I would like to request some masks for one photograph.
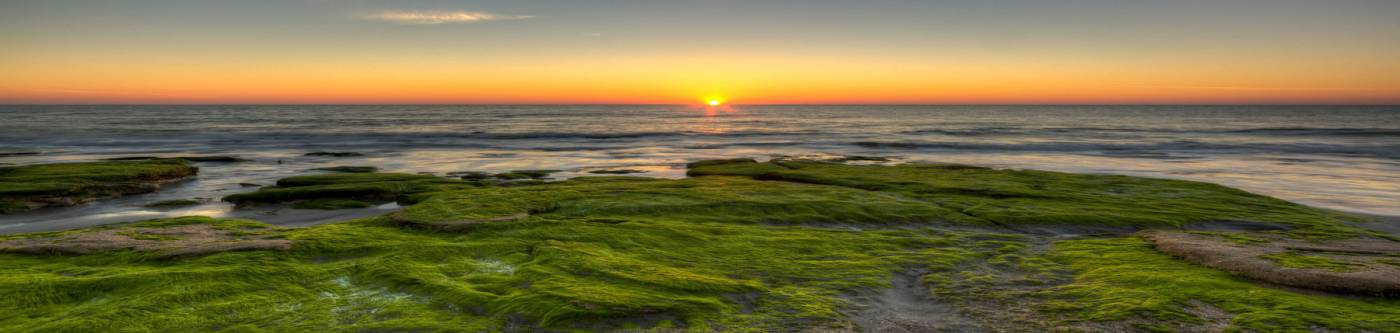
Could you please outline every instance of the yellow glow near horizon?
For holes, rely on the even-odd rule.
[[[722,102],[716,99],[710,99],[707,103],[708,105],[713,106],[719,106],[721,103]]]
[[[1342,7],[1329,2],[1244,0],[1258,5],[1222,4],[1200,5],[1169,1],[1092,4],[1069,0],[1034,1],[982,6],[978,1],[894,2],[880,6],[816,5],[811,13],[768,4],[725,3],[717,8],[696,8],[683,2],[661,0],[641,10],[625,4],[539,6],[502,4],[494,13],[475,6],[414,10],[412,6],[368,5],[356,1],[206,2],[123,1],[95,7],[81,1],[37,1],[0,5],[0,32],[0,45],[0,104],[676,104],[689,106],[791,104],[1400,104],[1400,33],[1393,20],[1399,1],[1362,1]],[[1018,14],[1035,19],[1037,30],[1014,24]],[[232,11],[266,19],[255,24],[225,14]],[[678,43],[691,40],[724,40],[723,48],[709,43]],[[747,14],[711,17],[717,11]],[[1299,16],[1319,24],[1297,25]],[[562,33],[585,27],[588,34]],[[576,15],[579,8],[592,8],[588,15]]]

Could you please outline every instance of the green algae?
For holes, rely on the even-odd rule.
[[[862,166],[813,161],[786,161],[759,163],[748,160],[728,160],[697,164],[687,173],[692,176],[740,176],[763,180],[835,186],[885,193],[923,202],[956,213],[944,219],[1011,225],[1061,225],[1066,224],[1145,227],[1181,227],[1193,222],[1240,221],[1275,223],[1295,228],[1294,234],[1316,238],[1333,238],[1353,235],[1358,231],[1341,222],[1352,217],[1210,183],[1110,175],[1094,175],[1025,170],[1006,170],[943,164],[907,164],[895,166]]]
[[[69,206],[99,198],[131,194],[152,192],[158,189],[162,183],[194,176],[199,170],[182,160],[151,160],[147,161],[123,161],[49,164],[5,167],[0,167],[0,213],[10,213],[48,206]]]
[[[952,250],[973,234],[923,230],[855,231],[835,229],[705,223],[552,221],[528,227],[483,228],[468,234],[445,234],[402,229],[380,218],[279,232],[297,244],[291,252],[264,251],[220,253],[168,263],[151,263],[129,253],[104,253],[73,257],[0,254],[0,294],[15,296],[0,301],[0,307],[17,309],[0,315],[0,330],[54,330],[113,327],[143,330],[206,330],[240,323],[264,330],[282,331],[322,325],[350,331],[368,327],[434,331],[476,330],[501,326],[514,317],[526,317],[530,326],[567,327],[581,323],[611,328],[622,322],[646,323],[652,315],[670,316],[682,327],[701,330],[770,331],[798,324],[839,321],[843,291],[887,286],[890,273],[901,266],[926,261],[958,261],[966,253]],[[393,315],[356,316],[355,312],[328,311],[338,306],[326,293],[365,294],[364,312],[387,311]],[[734,295],[750,295],[752,305],[733,302]],[[350,283],[363,290],[354,293],[337,288]]]
[[[525,187],[495,187],[471,188],[435,194],[417,204],[393,215],[395,220],[411,224],[450,229],[465,227],[481,223],[566,218],[601,218],[647,220],[681,220],[738,223],[803,224],[826,223],[861,223],[878,224],[936,221],[956,213],[917,201],[891,196],[872,195],[865,191],[840,187],[761,181],[736,177],[708,177],[680,180],[667,180],[633,177],[584,177],[565,181]]]
[[[1057,242],[1049,258],[1077,272],[1072,283],[1051,289],[1041,294],[1050,300],[1041,306],[1046,311],[1063,313],[1074,320],[1107,321],[1142,318],[1168,322],[1201,322],[1202,318],[1185,310],[1190,302],[1195,301],[1207,303],[1229,314],[1230,331],[1307,332],[1319,327],[1340,331],[1400,332],[1400,302],[1394,299],[1351,297],[1300,293],[1259,285],[1224,272],[1191,264],[1153,250],[1147,242],[1137,237],[1121,238],[1072,240]]]
[[[419,331],[423,332],[647,329],[699,331],[755,332],[851,328],[849,295],[890,287],[894,274],[917,271],[936,297],[966,301],[977,296],[1031,307],[1042,325],[1151,320],[1129,324],[1139,330],[1175,328],[1204,321],[1186,309],[1193,302],[1204,302],[1229,312],[1235,330],[1286,331],[1320,327],[1344,331],[1399,332],[1400,304],[1393,300],[1304,294],[1262,286],[1161,254],[1136,237],[1078,238],[1051,243],[1036,236],[986,230],[999,225],[1102,224],[1170,227],[1216,221],[1257,221],[1334,232],[1341,216],[1210,184],[1136,178],[1001,170],[949,165],[854,166],[808,161],[758,162],[739,160],[693,163],[692,178],[679,180],[610,176],[506,186],[520,182],[483,183],[421,175],[372,173],[311,175],[283,179],[275,186],[223,198],[234,203],[394,200],[413,205],[390,215],[298,229],[238,228],[294,242],[289,251],[262,250],[212,253],[157,261],[149,252],[117,251],[65,256],[0,253],[0,296],[0,331]],[[102,228],[200,224],[257,225],[250,221],[184,218]],[[73,233],[69,232],[0,236],[0,240]],[[1092,215],[1094,208],[1128,222]],[[1091,210],[1071,214],[1070,207],[1081,204]],[[1183,217],[1170,217],[1180,207]]]
[[[338,173],[334,174],[299,176],[280,179],[275,187],[262,187],[256,191],[225,196],[221,200],[239,205],[246,205],[262,203],[280,203],[319,199],[334,199],[380,201],[393,201],[410,194],[435,191],[446,187],[457,186],[470,186],[457,180],[425,175],[386,173]]]
[[[504,180],[540,179],[546,178],[553,173],[559,172],[561,170],[515,170],[510,172],[494,174],[493,177]]]

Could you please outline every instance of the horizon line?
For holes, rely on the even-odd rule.
[[[712,107],[697,103],[0,103],[0,106],[695,106]],[[1400,102],[1393,103],[743,103],[723,104],[722,106],[1400,106]]]

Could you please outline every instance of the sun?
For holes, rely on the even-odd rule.
[[[707,101],[707,104],[710,106],[719,106],[721,103],[721,101],[717,99],[711,99]]]

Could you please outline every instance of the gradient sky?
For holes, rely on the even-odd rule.
[[[676,1],[523,1],[202,0],[132,1],[0,0],[0,103],[694,103],[710,97],[737,103],[1309,103],[1400,104],[1400,0],[1070,0]]]

